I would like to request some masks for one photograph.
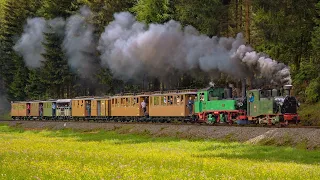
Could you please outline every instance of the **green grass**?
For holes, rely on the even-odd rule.
[[[320,175],[320,152],[284,147],[252,146],[252,145],[230,142],[223,142],[200,140],[184,140],[168,137],[156,138],[145,135],[132,135],[101,131],[77,132],[70,130],[50,131],[46,130],[40,131],[27,131],[16,128],[11,128],[5,125],[0,125],[0,179],[271,179],[318,179]]]
[[[302,104],[300,108],[299,107],[299,112],[298,112],[301,118],[301,123],[305,125],[320,125],[320,102],[313,104]]]

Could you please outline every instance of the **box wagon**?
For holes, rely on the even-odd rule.
[[[11,113],[12,119],[25,119],[27,116],[27,109],[26,102],[12,102],[11,105]]]
[[[30,101],[32,102],[27,102],[27,108],[28,116],[31,118],[35,118],[40,117],[40,102],[38,101]]]

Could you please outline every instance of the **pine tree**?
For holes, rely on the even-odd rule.
[[[41,71],[41,81],[47,88],[47,95],[52,98],[60,98],[64,97],[64,87],[68,87],[71,82],[72,78],[67,60],[62,50],[61,45],[63,40],[62,36],[54,32],[46,32],[45,35],[46,42],[43,44],[47,52],[42,56],[46,59],[43,63],[43,67]]]
[[[42,82],[41,81],[41,72],[40,68],[35,69],[29,70],[29,75],[27,80],[27,84],[25,88],[25,91],[27,95],[28,99],[45,99],[45,96],[46,88]]]
[[[1,68],[0,71],[1,74],[4,78],[4,83],[6,88],[8,88],[8,94],[10,99],[18,100],[16,99],[22,100],[26,98],[26,94],[24,91],[24,89],[28,75],[28,70],[25,66],[25,64],[22,57],[17,54],[13,49],[18,37],[22,34],[23,30],[23,25],[25,22],[26,18],[34,15],[36,10],[39,6],[39,1],[33,0],[8,0],[4,6],[4,18],[2,22],[2,27],[0,35],[1,43],[1,48],[0,50],[2,55],[0,59]]]
[[[137,18],[139,21],[143,21],[146,23],[163,23],[173,18],[173,8],[172,3],[174,3],[170,0],[139,0],[136,5],[132,8],[132,11],[136,13]]]
[[[184,25],[192,25],[202,33],[208,35],[208,36],[225,35],[228,28],[228,17],[227,12],[228,14],[227,7],[219,0],[200,0],[196,1],[190,0],[177,0],[175,5],[176,13],[175,18],[180,21]]]
[[[48,98],[64,98],[71,97],[71,91],[74,84],[73,78],[75,78],[70,69],[65,53],[62,48],[62,44],[64,36],[55,31],[48,25],[47,32],[44,33],[45,42],[43,43],[45,51],[43,55],[44,59],[45,59],[42,63],[42,67],[40,71],[40,81],[44,86],[46,90],[44,95]],[[69,17],[80,7],[81,3],[75,0],[55,1],[47,0],[42,1],[42,7],[38,10],[37,14],[48,19],[52,19],[57,17],[61,17],[65,19]]]

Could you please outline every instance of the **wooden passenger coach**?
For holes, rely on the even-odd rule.
[[[182,117],[189,116],[189,109],[187,108],[187,104],[190,97],[194,100],[196,96],[197,95],[196,90],[183,90],[179,91],[168,91],[161,93],[160,92],[152,94],[150,97],[150,106],[149,115],[153,117],[163,117],[161,116],[170,117]]]
[[[114,96],[110,98],[111,110],[111,116],[115,117],[116,116],[123,116],[136,117],[143,116],[145,115],[141,106],[141,102],[144,100],[147,104],[147,110],[146,114],[148,114],[149,107],[148,106],[149,95],[147,94],[141,93],[143,94],[134,95],[136,94],[129,94]]]

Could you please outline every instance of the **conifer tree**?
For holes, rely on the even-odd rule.
[[[22,100],[26,98],[26,93],[24,92],[24,88],[26,84],[28,76],[28,70],[25,66],[25,64],[22,57],[15,52],[13,48],[17,40],[23,31],[23,25],[28,17],[35,15],[36,10],[39,6],[39,1],[33,0],[7,0],[3,8],[4,12],[4,18],[2,22],[2,27],[0,35],[1,43],[1,48],[0,50],[2,55],[0,59],[1,66],[0,73],[4,78],[4,82],[5,86],[8,90],[8,94],[10,99],[17,100],[17,99]]]

